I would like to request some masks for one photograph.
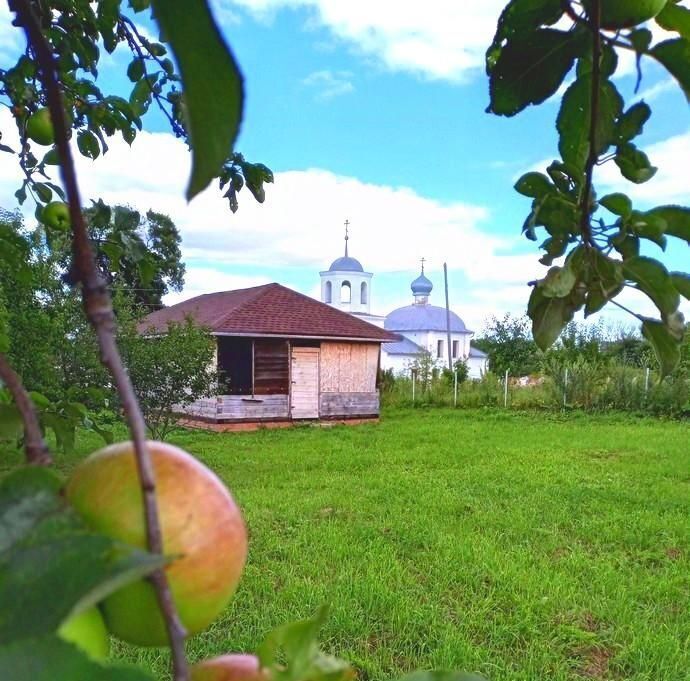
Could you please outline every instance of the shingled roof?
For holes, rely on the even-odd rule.
[[[399,340],[399,336],[276,283],[244,289],[201,295],[154,312],[145,317],[139,325],[139,333],[153,333],[165,331],[169,322],[181,322],[190,316],[197,324],[207,327],[214,334],[223,335],[299,337],[320,338],[341,338],[387,342]]]

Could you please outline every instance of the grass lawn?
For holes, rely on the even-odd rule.
[[[356,427],[308,428],[240,434],[178,432],[171,440],[198,456],[225,480],[242,506],[251,532],[250,559],[240,589],[224,617],[212,629],[188,642],[192,660],[233,650],[252,650],[270,628],[311,614],[324,601],[333,608],[324,634],[325,648],[352,660],[362,680],[385,679],[414,668],[456,668],[480,672],[492,681],[602,679],[677,681],[690,678],[690,457],[688,424],[614,416],[557,416],[442,410],[387,412],[381,423]],[[167,660],[159,651],[135,652],[120,645],[118,653],[149,664],[164,679]],[[80,442],[81,456],[90,442]],[[62,463],[68,470],[76,457]]]

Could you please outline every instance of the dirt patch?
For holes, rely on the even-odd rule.
[[[682,550],[676,547],[673,547],[666,549],[665,554],[667,558],[674,561],[680,559],[682,555]]]
[[[614,655],[612,650],[602,647],[590,647],[580,651],[579,655],[581,658],[580,673],[584,679],[595,679],[601,681],[608,680],[613,678],[610,672],[610,662]]]

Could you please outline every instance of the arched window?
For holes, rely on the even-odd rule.
[[[332,301],[332,283],[328,280],[325,285],[325,294],[324,292],[325,303],[331,303]]]
[[[341,303],[351,303],[351,285],[349,281],[344,281],[341,286],[341,290],[340,299]]]
[[[367,303],[367,286],[366,282],[362,282],[361,285],[361,290],[360,301],[362,305],[366,305]]]

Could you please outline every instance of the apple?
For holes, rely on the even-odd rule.
[[[666,5],[668,0],[601,0],[601,24],[604,29],[614,30],[632,27],[656,17]],[[588,13],[591,7],[591,0],[581,0]]]
[[[63,640],[74,644],[94,660],[103,660],[108,657],[110,646],[108,633],[99,609],[95,606],[69,618],[58,628],[57,635]]]
[[[41,108],[31,115],[28,120],[26,126],[26,133],[29,138],[38,144],[46,146],[54,144],[55,139],[54,130],[49,109],[47,108]]]
[[[54,201],[47,204],[43,209],[41,213],[41,221],[49,227],[63,231],[68,230],[71,224],[69,209],[68,205],[61,201]]]
[[[240,511],[230,493],[216,475],[188,453],[172,445],[160,442],[147,442],[156,480],[156,493],[164,553],[172,559],[166,571],[175,605],[188,634],[199,632],[212,623],[227,605],[240,579],[247,555],[247,533]],[[75,468],[66,486],[66,497],[90,526],[97,531],[143,550],[147,546],[142,495],[132,443],[122,442],[105,448],[91,455]],[[140,580],[125,586],[106,598],[101,605],[106,624],[111,633],[125,641],[141,646],[163,646],[169,642],[154,590],[148,581]]]
[[[203,661],[191,667],[191,681],[268,681],[268,677],[265,671],[261,669],[257,656],[246,654],[230,654]]]

